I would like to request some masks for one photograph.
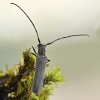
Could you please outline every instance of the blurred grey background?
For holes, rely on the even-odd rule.
[[[13,65],[18,63],[20,58],[22,58],[22,51],[27,49],[28,48],[32,45],[36,47],[38,43],[36,34],[34,29],[29,21],[25,15],[15,6],[10,4],[12,2],[18,4],[30,17],[34,23],[39,33],[40,38],[42,42],[43,43],[47,43],[52,41],[57,38],[74,34],[87,34],[91,36],[89,37],[74,37],[58,41],[51,45],[47,47],[47,55],[51,62],[49,63],[51,69],[54,65],[62,68],[62,74],[65,76],[66,80],[65,84],[59,86],[59,87],[50,98],[50,100],[100,100],[100,0],[0,0],[0,70],[4,70],[5,72],[5,66],[7,63],[9,67],[13,67]]]

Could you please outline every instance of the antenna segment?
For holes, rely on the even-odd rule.
[[[36,32],[39,44],[40,42],[41,44],[39,37],[38,32],[34,24],[30,18],[21,7],[20,8],[17,4],[13,3],[9,3],[12,4],[18,7],[27,17],[33,26]]]
[[[59,38],[53,41],[46,44],[47,45],[49,45],[61,39],[67,38],[75,36],[90,36],[86,34],[79,34],[77,35],[72,35],[64,37]]]

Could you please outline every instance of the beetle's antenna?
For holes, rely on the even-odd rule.
[[[64,37],[59,38],[53,41],[46,44],[47,45],[49,45],[61,39],[67,38],[75,36],[90,36],[86,34],[79,34],[77,35],[72,35]]]
[[[24,10],[16,4],[14,3],[9,3],[15,5],[16,6],[25,14],[32,24],[36,32],[39,44],[40,42],[41,44],[39,37],[38,32],[34,24],[27,14],[26,14]]]

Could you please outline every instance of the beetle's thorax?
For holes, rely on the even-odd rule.
[[[45,55],[46,51],[46,45],[42,44],[39,44],[37,45],[38,49],[38,54],[43,55]]]

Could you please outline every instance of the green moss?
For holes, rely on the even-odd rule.
[[[11,87],[8,89],[11,89],[9,93],[8,92],[8,97],[12,99],[10,100],[48,100],[50,95],[53,94],[54,90],[58,87],[57,85],[63,83],[64,83],[65,79],[64,78],[61,74],[61,72],[60,74],[61,69],[57,67],[53,67],[53,69],[50,73],[50,71],[45,71],[44,75],[44,79],[45,81],[42,89],[40,94],[37,97],[33,92],[32,94],[31,86],[32,88],[32,83],[35,71],[35,67],[34,64],[35,66],[36,57],[34,55],[30,54],[30,49],[25,50],[27,51],[23,51],[23,57],[19,62],[19,64],[14,66],[14,67],[10,69],[7,66],[7,73],[9,76],[9,77],[5,83],[4,86],[7,87]],[[0,78],[3,75],[5,75],[5,73],[1,72],[0,73]],[[54,85],[55,83],[56,85]],[[33,70],[30,70],[31,69]]]
[[[6,74],[5,72],[1,71],[0,72],[0,77],[7,75]]]

